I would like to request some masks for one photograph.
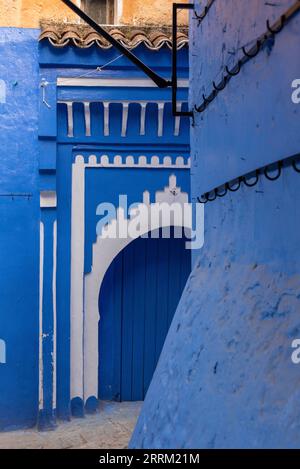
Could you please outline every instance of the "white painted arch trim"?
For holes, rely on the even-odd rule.
[[[85,400],[92,396],[98,396],[98,323],[99,317],[98,300],[101,284],[107,269],[117,254],[130,243],[133,239],[117,240],[98,240],[93,247],[93,263],[92,272],[84,278],[84,248],[85,240],[84,236],[85,226],[85,169],[91,167],[106,167],[102,164],[97,162],[96,155],[91,155],[86,164],[83,155],[78,155],[72,166],[72,201],[71,224],[71,291],[70,295],[71,309],[70,313],[71,319],[71,399],[78,397]],[[176,161],[175,169],[186,169],[190,166],[185,164],[183,158],[179,157]],[[154,168],[172,168],[168,164],[159,165],[159,157],[150,161]],[[132,160],[126,160],[126,164],[132,164]],[[137,167],[146,167],[141,165]]]
[[[99,343],[98,324],[101,313],[99,310],[99,295],[105,275],[109,267],[118,254],[137,238],[113,239],[98,237],[96,242],[93,246],[93,261],[91,273],[85,275],[85,294],[84,309],[85,313],[84,330],[84,398],[85,402],[90,396],[97,396],[98,391]],[[162,224],[159,220],[156,226],[151,226],[152,230],[171,226],[168,224]],[[140,236],[142,236],[149,232],[149,227],[146,223],[141,229]],[[191,220],[186,224],[175,225],[191,230]]]

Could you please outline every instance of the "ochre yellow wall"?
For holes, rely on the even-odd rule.
[[[141,24],[149,24],[170,25],[172,22],[172,4],[177,0],[123,0],[123,15],[121,19],[121,23],[138,25]],[[187,12],[178,12],[178,22],[181,24],[187,24],[188,20]],[[188,3],[188,0],[182,0],[182,3]]]
[[[20,27],[29,28],[39,28],[40,18],[54,20],[74,20],[75,17],[71,11],[59,0],[0,0],[0,26]]]
[[[0,26],[13,27],[38,28],[41,19],[45,19],[63,21],[79,21],[68,8],[64,6],[61,0],[0,0]],[[123,0],[123,12],[120,23],[136,25],[150,24],[167,25],[171,24],[171,16],[173,0]],[[179,23],[187,23],[187,14],[183,12],[179,14]],[[81,0],[72,0],[79,5]]]

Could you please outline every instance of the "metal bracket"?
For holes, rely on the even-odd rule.
[[[173,116],[184,117],[193,117],[193,111],[177,111],[177,97],[178,85],[177,62],[177,36],[178,14],[178,10],[180,9],[190,10],[194,10],[194,4],[177,3],[173,3],[173,8],[172,31],[173,38],[172,51],[172,108]]]
[[[108,42],[114,46],[149,77],[159,88],[163,88],[172,87],[172,109],[174,117],[193,117],[193,112],[183,112],[177,110],[177,94],[178,88],[177,65],[177,14],[179,9],[191,10],[194,9],[194,4],[177,3],[173,4],[172,38],[172,80],[167,80],[159,75],[151,69],[130,51],[114,38],[102,27],[99,25],[75,4],[69,0],[61,0],[67,6],[90,26],[99,34],[105,38]]]

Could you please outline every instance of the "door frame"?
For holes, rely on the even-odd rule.
[[[118,254],[131,242],[134,238],[116,239],[102,238],[98,236],[96,241],[93,245],[92,266],[91,272],[85,275],[84,270],[85,234],[85,169],[90,168],[96,168],[100,169],[108,166],[108,156],[103,154],[98,161],[95,155],[90,155],[87,160],[79,153],[75,158],[72,167],[72,197],[71,220],[71,309],[70,313],[71,319],[71,401],[81,399],[83,406],[92,406],[96,407],[98,398],[99,339],[98,334],[98,324],[100,316],[98,301],[102,282],[111,263]],[[190,159],[186,160],[180,156],[176,158],[174,164],[170,163],[170,156],[163,157],[153,156],[148,164],[143,156],[139,157],[137,163],[133,163],[131,155],[120,161],[120,156],[116,155],[111,166],[118,168],[146,168],[152,170],[162,169],[166,170],[166,176],[172,176],[172,169],[190,170]],[[186,195],[177,188],[176,202],[184,204],[188,202]],[[191,231],[192,225],[191,220],[183,220],[183,224],[177,225]],[[148,224],[141,228],[141,234],[146,234],[149,230]],[[150,229],[163,228],[170,225],[162,225],[160,219],[158,225]],[[165,189],[158,186],[157,191]]]

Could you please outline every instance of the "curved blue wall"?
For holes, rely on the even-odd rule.
[[[300,338],[300,284],[299,217],[300,175],[288,166],[277,181],[271,183],[264,176],[254,188],[241,187],[240,191],[205,205],[205,243],[199,258],[195,260],[194,268],[178,308],[130,446],[149,448],[254,448],[299,447],[300,436],[299,387],[300,367],[291,362],[292,340]],[[192,135],[192,189],[194,197],[248,171],[299,152],[299,107],[291,102],[291,82],[300,76],[299,30],[300,18],[299,13],[266,49],[245,66],[203,114],[196,114]],[[216,1],[200,28],[192,18],[191,71],[191,105],[200,104],[202,93],[207,91],[225,65],[237,59],[241,47],[264,32],[266,19],[276,20],[293,1],[283,1],[277,6],[256,0],[239,2],[228,0],[224,2]],[[197,12],[202,11],[197,0]]]

